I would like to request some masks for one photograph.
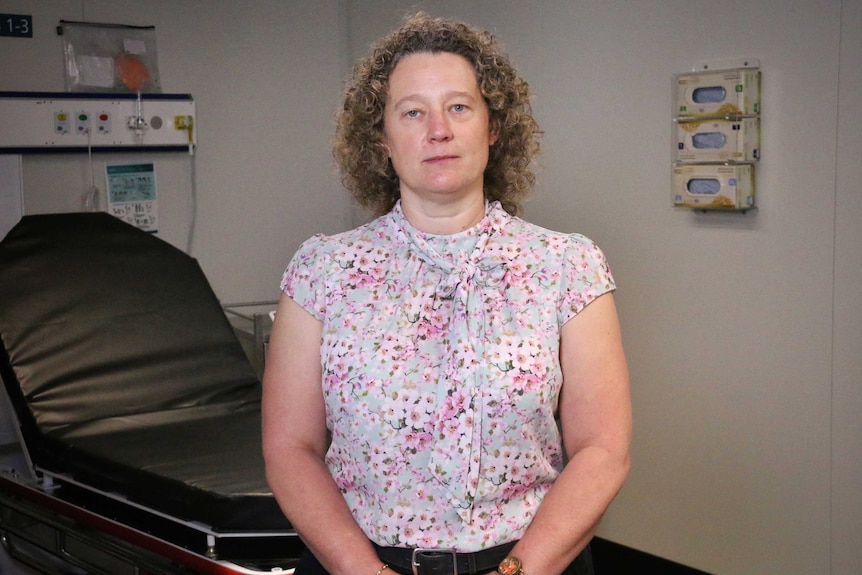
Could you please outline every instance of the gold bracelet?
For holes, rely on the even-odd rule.
[[[381,567],[382,568],[378,569],[375,575],[382,575],[383,572],[389,569],[389,565],[384,563]]]

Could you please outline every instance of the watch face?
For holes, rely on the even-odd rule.
[[[502,575],[519,575],[521,572],[521,563],[517,558],[513,557],[507,557],[499,564],[498,568],[498,572]]]

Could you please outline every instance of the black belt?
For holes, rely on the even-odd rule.
[[[420,567],[426,567],[425,572],[435,575],[439,572],[441,575],[445,572],[439,567],[447,563],[451,564],[451,556],[454,554],[458,575],[471,575],[493,571],[503,559],[507,557],[516,542],[512,542],[475,552],[461,553],[455,553],[445,550],[431,550],[426,554],[420,554],[417,559],[420,563]],[[374,544],[379,557],[384,563],[407,573],[413,573],[414,548],[382,547]],[[448,575],[452,573],[450,565]]]

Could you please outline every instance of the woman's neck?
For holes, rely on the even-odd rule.
[[[401,207],[405,217],[412,226],[425,233],[436,235],[449,235],[461,232],[471,228],[480,222],[484,218],[486,209],[484,195],[471,197],[457,203],[441,204],[434,202],[422,201],[418,198],[402,195],[401,202]]]

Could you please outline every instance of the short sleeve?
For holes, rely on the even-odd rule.
[[[596,244],[588,238],[579,234],[572,234],[567,237],[569,241],[566,253],[565,269],[563,280],[559,310],[559,322],[561,326],[580,312],[590,303],[600,296],[616,289],[616,284],[604,254]]]
[[[322,321],[325,315],[325,270],[326,264],[325,235],[316,235],[304,242],[291,259],[282,277],[280,288],[283,293],[288,296],[317,319]]]

